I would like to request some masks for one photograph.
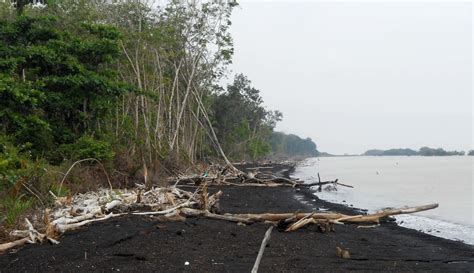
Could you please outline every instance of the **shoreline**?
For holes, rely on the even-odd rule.
[[[127,215],[102,222],[96,222],[65,234],[58,245],[29,245],[0,256],[0,272],[73,272],[108,271],[142,272],[147,271],[174,272],[250,272],[268,225],[261,223],[241,225],[225,221],[201,218],[188,218],[184,221],[165,222],[155,217],[148,217]],[[359,228],[355,225],[334,225],[335,232],[322,233],[317,226],[309,226],[293,232],[274,231],[261,261],[260,272],[322,272],[371,271],[406,272],[421,271],[450,272],[471,272],[474,267],[474,247],[465,244],[437,237],[401,227],[392,222],[384,222],[377,228]],[[315,197],[310,190],[281,187],[259,187],[211,186],[209,192],[224,191],[220,204],[222,212],[246,213],[312,211],[316,207],[322,207],[348,214],[359,214],[354,208],[330,203]],[[288,165],[273,164],[272,173],[289,174]],[[350,251],[351,259],[342,259],[336,255],[336,246]]]
[[[322,199],[314,194],[311,190],[306,190],[306,188],[303,192],[299,192],[298,195],[303,195],[308,200],[301,200],[297,197],[295,198],[301,202],[308,203],[312,201],[307,201],[311,198],[316,199],[314,203],[319,205],[324,208],[328,208],[328,210],[332,210],[349,214],[366,214],[369,210],[355,207],[351,207],[345,204],[333,202]],[[451,242],[458,243],[465,245],[468,247],[474,247],[474,245],[469,244],[461,240],[455,240],[433,235],[435,234],[426,233],[416,229],[403,226],[399,225],[395,219],[390,219],[390,224],[394,224],[397,228],[404,229],[418,233],[421,235],[425,235],[444,240]],[[416,216],[416,214],[411,215],[405,215],[408,216]]]
[[[367,209],[369,213],[374,213],[385,208],[411,206],[428,203],[439,203],[439,208],[426,212],[394,217],[401,226],[421,231],[435,236],[465,243],[469,245],[474,245],[474,226],[469,216],[471,210],[469,193],[471,189],[466,189],[466,181],[469,187],[470,178],[466,177],[466,171],[469,172],[470,161],[448,161],[451,167],[450,171],[431,170],[435,167],[442,167],[447,162],[437,160],[427,162],[426,166],[419,166],[425,162],[422,158],[418,161],[406,160],[400,157],[381,161],[367,157],[359,161],[346,160],[326,161],[314,159],[307,159],[292,175],[306,181],[309,183],[315,181],[313,173],[319,172],[330,180],[337,178],[354,186],[354,189],[340,188],[336,191],[330,191],[314,192],[318,197],[328,202]],[[441,183],[451,174],[453,165],[461,174],[457,176],[453,175],[454,182],[446,185]],[[352,170],[350,164],[360,165]],[[453,193],[452,198],[448,193]]]

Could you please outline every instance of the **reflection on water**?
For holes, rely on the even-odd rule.
[[[333,180],[337,178],[342,183],[353,185],[354,189],[338,187],[338,191],[316,193],[320,198],[331,201],[349,204],[374,211],[388,207],[414,206],[432,203],[439,203],[439,208],[416,214],[422,217],[403,218],[406,225],[413,228],[417,228],[412,221],[424,226],[419,228],[442,237],[462,239],[469,243],[474,244],[473,174],[474,166],[474,157],[461,156],[445,157],[362,157],[341,157],[315,158],[309,159],[296,169],[294,176],[309,182],[317,181],[317,173],[319,172],[322,180]],[[444,231],[436,230],[436,226],[445,226],[452,231]],[[428,225],[434,225],[434,227],[425,227]],[[445,222],[441,225],[440,220]]]

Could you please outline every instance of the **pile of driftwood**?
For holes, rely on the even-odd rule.
[[[353,186],[341,183],[336,179],[332,181],[323,181],[322,182],[318,172],[318,182],[306,183],[298,179],[291,179],[275,175],[271,172],[264,170],[274,168],[272,167],[262,167],[248,168],[249,172],[244,172],[224,166],[218,165],[211,165],[209,169],[205,170],[202,175],[183,176],[175,181],[174,186],[185,185],[200,185],[204,184],[211,185],[222,185],[264,187],[317,187],[320,192],[323,185],[331,185],[333,189],[339,186],[353,188]]]
[[[123,215],[153,215],[170,220],[182,220],[188,217],[203,217],[234,222],[242,224],[250,224],[258,222],[270,223],[288,232],[297,230],[309,224],[316,224],[322,232],[331,231],[333,224],[356,223],[379,223],[381,219],[394,215],[411,213],[436,208],[438,204],[407,208],[385,210],[378,213],[366,215],[348,215],[331,212],[287,213],[237,214],[220,213],[219,206],[219,198],[224,194],[220,191],[209,195],[207,178],[204,183],[199,185],[194,192],[186,191],[173,186],[165,188],[156,187],[146,191],[144,186],[140,186],[133,190],[116,190],[104,189],[97,192],[91,192],[84,194],[78,194],[72,197],[57,197],[55,206],[51,209],[44,212],[43,223],[35,223],[38,229],[27,219],[25,219],[27,229],[14,231],[10,234],[18,239],[12,242],[0,244],[0,253],[11,248],[28,243],[40,243],[48,241],[56,245],[61,234],[65,232],[93,222],[100,221]]]
[[[0,253],[11,248],[28,243],[41,243],[47,241],[56,244],[58,239],[62,233],[82,226],[93,222],[106,220],[115,217],[127,214],[140,215],[152,215],[163,216],[170,220],[181,218],[180,213],[180,209],[185,208],[191,208],[200,210],[216,212],[216,207],[222,192],[218,192],[212,195],[207,194],[207,187],[199,187],[194,193],[179,189],[175,187],[161,188],[153,188],[145,192],[144,186],[140,186],[134,190],[117,190],[103,189],[96,192],[90,192],[83,194],[78,194],[72,197],[56,197],[55,206],[51,209],[45,210],[42,221],[36,221],[37,230],[28,219],[25,219],[27,230],[15,230],[11,232],[11,236],[20,239],[4,244],[0,244]]]

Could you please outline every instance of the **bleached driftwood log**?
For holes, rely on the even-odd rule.
[[[26,237],[15,241],[2,244],[0,244],[0,252],[4,252],[12,248],[19,246],[21,246],[31,241],[28,239],[30,238]]]
[[[253,267],[251,273],[257,273],[258,271],[259,265],[261,261],[264,251],[267,245],[270,238],[273,227],[274,226],[270,226],[266,232],[263,240],[262,241],[257,257]]]
[[[49,241],[54,244],[60,243],[54,239],[47,236],[47,234],[43,234],[37,231],[33,226],[29,220],[25,217],[25,222],[28,229],[26,230],[16,230],[11,232],[11,236],[21,237],[25,237],[14,241],[2,244],[0,244],[0,253],[8,250],[17,246],[20,246],[29,243],[43,242],[45,239]]]
[[[291,219],[295,222],[285,231],[293,231],[311,223],[324,223],[326,222],[338,224],[347,223],[379,223],[381,219],[390,216],[401,214],[408,214],[433,209],[439,206],[437,203],[428,205],[385,210],[377,213],[366,215],[348,215],[337,213],[318,213],[314,212],[310,213],[273,213],[251,214],[225,214],[221,215],[199,210],[187,208],[181,209],[181,212],[188,216],[201,216],[214,219],[226,220],[233,222],[251,223],[268,221],[273,222],[283,221]]]
[[[123,215],[124,214],[115,214],[111,213],[103,217],[99,218],[90,219],[79,222],[77,222],[69,224],[57,224],[56,227],[57,230],[62,233],[66,232],[66,231],[75,229],[82,226],[93,222],[102,221],[115,217]]]

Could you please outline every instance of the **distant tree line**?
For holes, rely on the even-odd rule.
[[[272,156],[276,158],[289,157],[314,157],[319,155],[316,144],[309,138],[303,139],[296,135],[292,134],[285,134],[281,132],[273,132],[270,138],[271,149],[272,151]]]
[[[408,148],[402,149],[403,148],[395,149],[384,150],[376,149],[372,149],[367,151],[362,155],[371,156],[417,156],[415,155],[424,156],[444,156],[465,155],[465,151],[446,151],[441,148],[435,148],[423,147],[416,151]],[[469,156],[471,152],[473,151],[470,151]]]
[[[469,156],[474,156],[474,150],[470,150],[468,153]]]
[[[303,139],[296,135],[292,134],[287,134],[273,131],[276,125],[282,118],[282,113],[278,111],[271,111],[264,108],[262,98],[259,90],[251,86],[251,82],[244,74],[239,74],[235,76],[233,83],[229,84],[225,90],[221,88],[212,96],[211,114],[218,139],[221,141],[223,149],[229,158],[236,160],[253,160],[264,157],[273,159],[277,158],[308,157],[318,156],[317,145],[309,138]]]

